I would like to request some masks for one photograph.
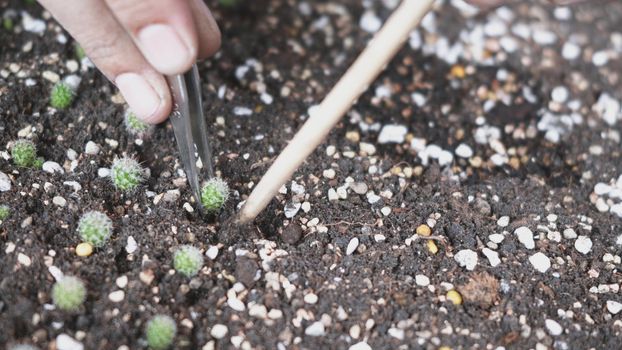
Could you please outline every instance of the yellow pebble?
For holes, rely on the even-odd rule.
[[[442,346],[437,349],[439,350],[452,350],[452,348],[448,346]]]
[[[438,248],[434,241],[432,240],[428,240],[427,243],[427,247],[430,252],[430,253],[435,254],[438,252]]]
[[[455,77],[460,79],[465,77],[465,70],[463,66],[459,65],[452,66],[450,74]]]
[[[462,298],[460,294],[457,291],[453,290],[449,290],[446,295],[447,299],[451,301],[454,305],[461,305],[462,303]]]
[[[421,236],[430,236],[431,234],[431,229],[428,225],[424,224],[420,225],[416,228],[416,233]]]
[[[91,255],[93,251],[93,247],[91,244],[87,243],[81,243],[76,246],[76,254],[79,256],[83,256],[83,257]]]

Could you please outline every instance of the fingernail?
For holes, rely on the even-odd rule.
[[[161,98],[156,92],[154,88],[149,84],[147,80],[140,75],[135,73],[124,73],[116,77],[114,81],[132,110],[140,119],[149,120],[158,109],[163,100]]]
[[[175,74],[182,73],[192,60],[192,49],[184,43],[176,31],[170,26],[166,24],[153,24],[145,27],[139,31],[137,37],[144,55],[151,64],[159,71],[164,74]]]

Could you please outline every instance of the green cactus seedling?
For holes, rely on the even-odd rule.
[[[128,109],[125,113],[124,120],[126,129],[130,134],[140,136],[144,135],[150,131],[151,125],[148,124],[139,119],[133,112]]]
[[[38,164],[37,152],[36,147],[34,143],[28,140],[20,139],[15,142],[11,150],[11,155],[13,159],[14,164],[20,167],[36,167]]]
[[[116,188],[122,191],[131,191],[137,188],[144,178],[144,170],[137,161],[129,157],[124,157],[115,160],[112,165],[110,175],[113,183]]]
[[[2,24],[5,30],[10,31],[12,31],[14,27],[14,23],[12,18],[7,17],[2,19]]]
[[[74,92],[71,87],[67,84],[63,82],[59,82],[54,85],[51,91],[50,100],[50,105],[57,109],[65,109],[70,106],[73,100],[74,96]]]
[[[197,274],[203,265],[203,257],[200,251],[195,247],[188,245],[182,245],[175,251],[173,261],[174,269],[178,272],[188,277],[192,277]]]
[[[146,336],[149,347],[154,350],[164,350],[170,347],[172,344],[177,331],[177,327],[175,322],[171,317],[164,315],[156,315],[147,323],[146,330]]]
[[[77,230],[79,235],[83,242],[89,243],[95,247],[102,247],[112,234],[113,229],[112,226],[112,220],[104,213],[97,211],[89,211],[82,215],[79,221]]]
[[[6,205],[0,205],[0,221],[4,221],[5,220],[9,217],[10,213],[10,207]]]
[[[219,178],[213,178],[208,181],[204,185],[201,190],[201,202],[204,208],[208,211],[216,211],[220,210],[229,197],[229,188],[226,182]]]
[[[86,289],[84,283],[79,278],[71,276],[65,276],[54,284],[52,291],[52,298],[55,305],[60,309],[64,311],[76,311],[82,304],[86,297]]]
[[[79,61],[82,61],[86,56],[86,54],[83,48],[77,43],[75,43],[74,46],[74,53],[76,57]]]

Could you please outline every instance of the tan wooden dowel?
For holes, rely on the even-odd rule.
[[[435,0],[404,0],[398,7],[352,65],[325,98],[278,157],[254,189],[241,210],[239,220],[243,223],[251,221],[265,208],[281,186],[289,180],[294,172],[325,138],[332,129],[360,96],[384,69],[389,62],[395,55],[409,36],[410,32],[414,29],[431,7]]]

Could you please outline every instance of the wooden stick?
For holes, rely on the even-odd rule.
[[[360,96],[384,69],[398,51],[409,36],[410,32],[414,29],[431,7],[434,0],[403,0],[402,2],[352,65],[309,118],[271,166],[250,195],[240,212],[239,221],[243,223],[251,221],[265,208],[281,186],[288,181],[294,172],[325,138],[332,129]]]

